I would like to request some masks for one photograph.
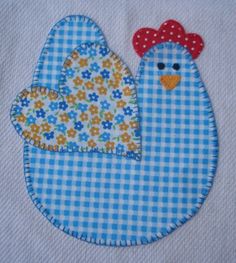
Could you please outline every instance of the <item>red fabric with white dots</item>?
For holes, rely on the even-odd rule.
[[[181,45],[189,50],[193,58],[193,59],[197,58],[200,54],[204,46],[204,42],[200,35],[193,33],[185,33],[184,29],[180,23],[174,20],[168,20],[162,24],[158,30],[151,28],[141,28],[134,34],[133,39],[133,46],[138,55],[142,57],[146,51],[150,49],[153,46],[159,43],[166,42],[174,42]]]

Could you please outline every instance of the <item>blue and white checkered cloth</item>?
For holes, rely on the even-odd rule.
[[[103,35],[100,29],[90,18],[83,16],[76,15],[66,17],[55,24],[51,30],[47,38],[46,42],[42,51],[39,59],[34,73],[32,85],[37,86],[41,86],[58,91],[58,85],[61,75],[61,71],[63,63],[66,57],[70,54],[73,49],[83,43],[94,43],[107,44]]]
[[[26,144],[24,157],[26,181],[29,193],[34,203],[40,210],[53,224],[67,233],[81,239],[98,244],[115,245],[132,245],[152,242],[166,235],[185,222],[195,214],[203,202],[211,186],[216,167],[217,155],[217,139],[215,123],[209,99],[202,83],[196,66],[185,49],[172,43],[168,43],[153,47],[144,57],[141,61],[137,78],[137,84],[138,104],[140,108],[142,137],[142,161],[128,160],[119,156],[95,153],[58,153],[41,150]],[[162,73],[158,71],[156,65],[158,60],[166,64],[165,74],[172,73],[172,63],[179,63],[181,67],[181,84],[172,91],[166,91],[161,87],[159,78]],[[52,86],[58,80],[59,72],[47,67],[39,75],[41,79],[39,83]],[[59,44],[56,57],[64,56],[66,52]],[[65,30],[57,29],[67,35],[60,35],[61,39],[69,38]]]

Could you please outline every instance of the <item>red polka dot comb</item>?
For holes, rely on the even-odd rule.
[[[164,42],[173,42],[179,44],[188,49],[194,59],[199,56],[204,46],[204,42],[200,35],[193,33],[186,33],[182,25],[178,22],[174,20],[168,20],[162,24],[158,30],[151,28],[141,28],[134,34],[133,39],[133,46],[138,55],[141,57],[143,56],[145,52],[155,45]]]

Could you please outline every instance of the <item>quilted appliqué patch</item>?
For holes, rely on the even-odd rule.
[[[134,48],[141,58],[135,80],[120,58],[110,50],[99,27],[89,18],[82,16],[69,16],[58,22],[50,32],[36,67],[31,87],[20,93],[12,105],[11,116],[13,124],[24,141],[24,171],[27,190],[34,204],[39,210],[55,227],[76,238],[100,245],[121,246],[145,244],[158,240],[172,232],[195,215],[203,203],[211,187],[216,170],[218,150],[217,131],[210,100],[196,64],[193,59],[199,55],[204,45],[201,37],[196,34],[186,33],[178,21],[169,20],[162,24],[159,30],[148,28],[142,28],[135,33],[133,39]]]
[[[125,67],[119,58],[105,46],[97,44],[83,44],[74,50],[71,55],[65,61],[59,87],[61,94],[43,87],[32,87],[30,91],[24,90],[16,100],[12,108],[12,118],[17,131],[30,143],[45,150],[58,151],[87,151],[109,153],[114,153],[139,160],[141,156],[138,113],[134,80],[127,67]]]

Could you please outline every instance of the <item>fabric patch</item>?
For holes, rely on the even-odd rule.
[[[65,62],[61,78],[60,90],[61,94],[43,87],[33,87],[28,91],[23,91],[16,100],[13,105],[11,114],[14,125],[19,134],[23,136],[26,141],[42,149],[53,151],[71,151],[112,153],[140,160],[141,155],[138,113],[134,80],[127,67],[125,67],[119,58],[105,46],[97,44],[83,44],[75,49]]]
[[[135,50],[140,57],[142,57],[146,51],[150,49],[154,45],[164,42],[173,42],[181,45],[187,48],[194,59],[199,56],[204,46],[204,43],[202,39],[198,34],[194,33],[186,33],[182,25],[178,22],[174,20],[168,20],[162,24],[158,30],[151,28],[141,28],[134,34],[133,39],[133,45]]]
[[[121,246],[145,244],[155,241],[167,235],[190,219],[200,208],[210,190],[216,169],[218,149],[217,132],[213,113],[210,101],[196,65],[187,49],[180,45],[171,42],[155,45],[145,53],[141,60],[135,81],[140,118],[140,124],[139,128],[142,135],[142,158],[138,162],[134,159],[127,159],[122,156],[97,152],[59,152],[40,149],[25,142],[24,153],[24,163],[25,179],[29,195],[37,208],[55,227],[76,238],[100,245]],[[119,83],[119,87],[114,86],[114,81],[105,86],[104,82],[116,71],[107,69],[110,63],[102,58],[102,54],[98,55],[101,47],[105,50],[109,50],[106,45],[96,43],[74,46],[64,58],[65,63],[60,65],[62,69],[55,91],[53,92],[54,85],[50,86],[50,92],[47,86],[36,89],[38,93],[47,91],[47,97],[51,94],[59,94],[65,98],[71,95],[77,96],[78,91],[86,91],[86,97],[91,94],[92,102],[97,103],[95,95],[102,95],[95,92],[96,84],[103,85],[107,90],[107,94],[103,94],[112,106],[121,94],[113,95],[113,91],[122,91],[122,96],[125,95],[124,88],[128,85],[133,92],[133,83],[130,73],[125,72],[130,77],[126,80],[132,83]],[[103,84],[91,81],[92,75],[102,71]],[[90,64],[90,56],[94,58],[95,65]],[[69,40],[72,36],[68,32],[64,37]],[[112,65],[117,62],[117,58],[113,58]],[[51,76],[54,81],[58,73]],[[84,99],[84,95],[80,93],[79,98]],[[47,74],[52,73],[48,67]],[[95,55],[87,55],[91,51]],[[78,111],[86,109],[82,106]],[[104,63],[104,69],[100,69]],[[166,90],[167,85],[171,88]],[[31,92],[36,88],[32,87]]]

